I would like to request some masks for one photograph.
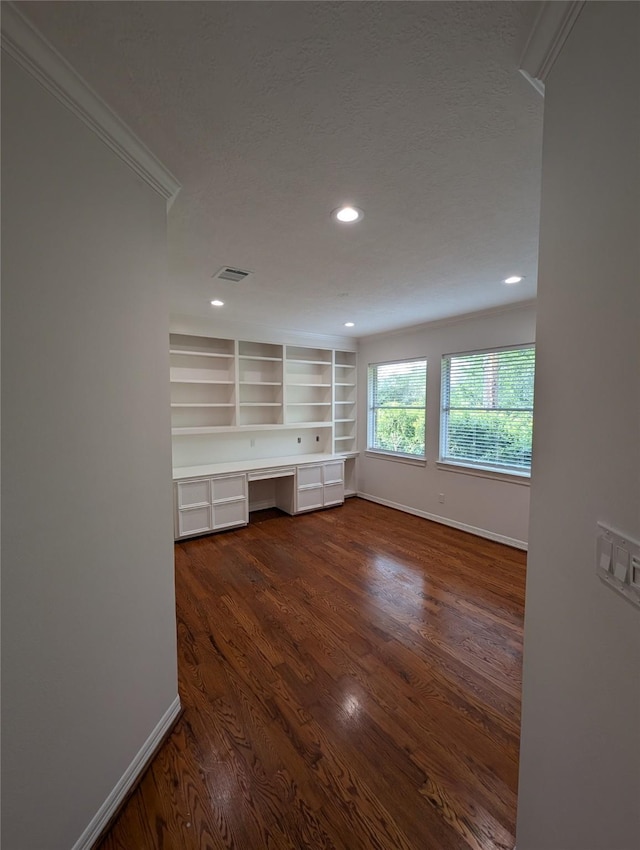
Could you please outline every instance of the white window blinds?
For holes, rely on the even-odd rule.
[[[403,456],[425,458],[426,359],[418,359],[369,365],[368,378],[369,402],[368,435],[368,446],[370,450]]]
[[[515,348],[450,355],[442,359],[441,461],[506,471],[530,472],[531,456],[535,350],[533,345]]]

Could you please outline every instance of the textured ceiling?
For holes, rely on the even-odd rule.
[[[173,312],[210,316],[212,297],[226,301],[214,318],[314,332],[357,336],[535,298],[542,118],[542,100],[518,73],[518,59],[539,8],[535,2],[36,2],[17,5],[180,180],[183,188],[169,214],[169,254]],[[364,208],[365,220],[349,227],[334,224],[329,212],[346,200]],[[212,281],[211,276],[224,263],[256,271],[250,279],[239,284]],[[501,280],[513,272],[527,275],[522,285],[507,287]],[[349,319],[357,324],[350,332],[342,326]]]

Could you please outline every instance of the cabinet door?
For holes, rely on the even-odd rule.
[[[212,490],[211,494],[212,502],[216,502],[246,498],[247,493],[246,488],[246,474],[234,475],[215,477],[211,479],[211,486]]]
[[[344,461],[340,461],[325,463],[323,468],[324,472],[323,480],[325,485],[329,484],[342,483],[344,480]]]
[[[214,530],[219,530],[225,528],[247,524],[248,520],[248,503],[246,499],[241,500],[221,503],[213,505],[212,509],[213,513],[213,526]]]
[[[183,509],[178,511],[178,537],[182,537],[206,532],[211,530],[212,526],[211,517],[211,507],[208,505],[204,506]]]
[[[323,479],[322,464],[313,464],[315,465],[303,466],[299,466],[297,469],[297,484],[298,488],[313,486],[318,486],[323,484]]]
[[[210,479],[199,479],[197,480],[180,481],[176,483],[177,491],[177,504],[178,508],[182,508],[193,507],[201,505],[208,505],[210,502]]]
[[[308,487],[305,489],[298,489],[296,496],[296,512],[308,511],[324,507],[323,490],[322,486],[315,487]]]
[[[344,485],[342,481],[334,484],[328,484],[324,486],[324,506],[328,506],[342,504],[344,501]]]

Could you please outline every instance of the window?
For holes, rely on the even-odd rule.
[[[530,473],[531,463],[532,422],[535,349],[531,345],[514,348],[449,355],[442,359],[441,461],[508,472]]]
[[[368,431],[368,449],[386,454],[425,459],[426,359],[419,359],[370,365],[368,376],[369,404]]]

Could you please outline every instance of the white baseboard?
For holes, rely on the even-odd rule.
[[[436,515],[411,507],[377,497],[366,493],[358,492],[358,497],[417,516],[448,526],[497,542],[501,543],[526,551],[528,550],[528,542],[520,540],[495,533],[488,530],[482,529],[444,517]]]
[[[78,840],[73,846],[72,850],[90,850],[140,775],[146,768],[155,751],[177,718],[181,710],[180,698],[177,696],[171,704],[116,785],[90,822]]]

